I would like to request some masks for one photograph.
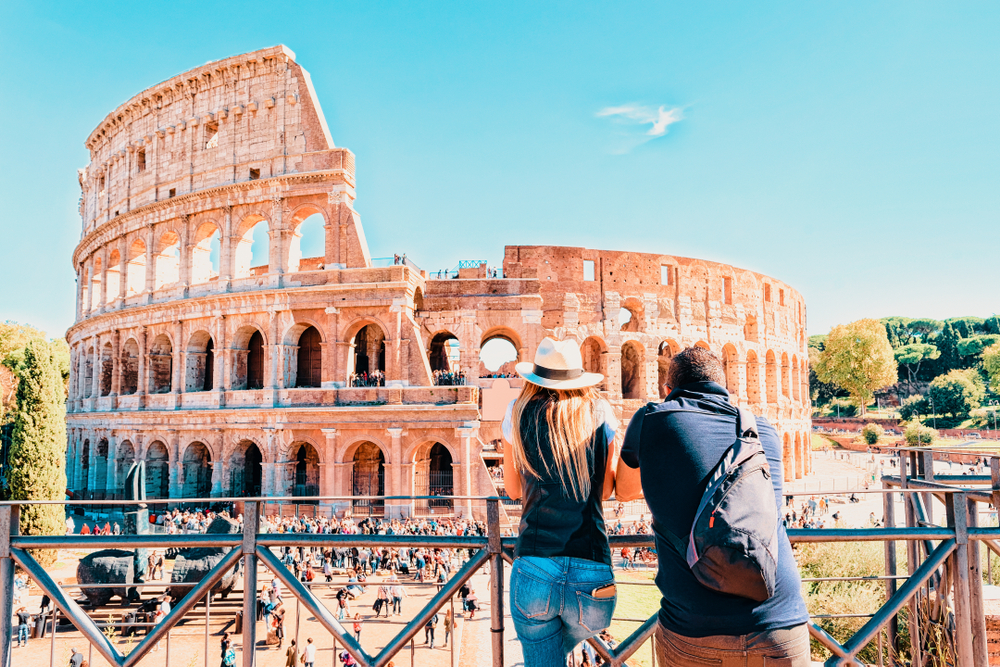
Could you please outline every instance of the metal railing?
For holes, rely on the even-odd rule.
[[[132,535],[128,536],[21,536],[18,531],[20,504],[0,502],[0,666],[10,666],[14,567],[18,564],[53,601],[58,614],[70,621],[99,655],[116,667],[136,666],[201,601],[206,603],[206,638],[211,589],[228,573],[242,563],[243,599],[242,647],[255,647],[257,627],[255,620],[258,564],[264,565],[332,637],[336,654],[338,644],[364,667],[385,667],[474,574],[489,564],[491,651],[493,667],[504,666],[504,562],[512,562],[515,537],[502,537],[500,498],[459,496],[450,498],[458,509],[470,511],[473,502],[486,502],[486,536],[469,536],[278,533],[260,532],[261,509],[293,502],[355,501],[356,497],[202,499],[201,503],[243,502],[243,534]],[[934,476],[931,450],[901,450],[902,474],[882,477],[883,489],[858,490],[856,494],[882,494],[884,528],[787,529],[791,543],[883,542],[886,571],[873,579],[885,585],[884,602],[874,613],[815,613],[809,625],[810,636],[831,654],[827,665],[860,664],[859,653],[877,643],[879,664],[954,664],[963,667],[988,667],[980,543],[1000,555],[1000,528],[978,526],[979,504],[1000,504],[1000,457],[991,457],[991,476]],[[339,620],[279,559],[273,549],[284,547],[416,547],[470,550],[470,557],[409,622],[375,655],[366,652]],[[30,549],[162,548],[224,547],[228,552],[127,655],[122,655],[102,629],[29,553]],[[613,649],[597,636],[587,641],[610,667],[623,667],[654,633],[658,622],[655,614],[647,619],[615,619],[639,623],[637,628]],[[828,620],[847,617],[869,619],[845,641],[838,641],[821,625]],[[611,548],[656,546],[651,535],[611,535]],[[440,501],[440,497],[366,497],[390,508],[415,500]],[[939,632],[929,637],[920,622],[931,613],[937,614]],[[906,543],[907,571],[902,575],[897,568],[897,541]],[[810,578],[807,582],[873,580],[871,576]],[[243,649],[242,667],[254,667],[256,651]],[[944,526],[934,524],[935,502],[943,508]],[[896,516],[896,499],[906,503],[902,522]],[[904,645],[902,627],[908,631],[908,650]],[[88,501],[92,506],[122,501]],[[622,581],[623,586],[651,584]],[[68,504],[52,501],[34,504]]]

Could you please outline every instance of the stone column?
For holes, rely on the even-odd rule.
[[[120,237],[119,252],[119,283],[116,289],[118,293],[116,307],[121,307],[121,303],[127,296],[127,277],[128,254],[127,250],[126,237]],[[147,276],[149,272],[147,268]]]
[[[87,349],[85,338],[78,343],[78,351],[75,363],[75,396],[78,401],[82,401],[86,394],[85,379],[85,367],[87,355]]]
[[[148,351],[146,341],[146,326],[139,326],[136,337],[139,349],[138,368],[137,389],[138,403],[137,408],[142,409],[145,405],[145,396],[147,391],[148,385],[147,371],[148,367]]]
[[[282,218],[283,210],[282,208],[283,200],[280,196],[273,199],[272,214],[269,226],[270,239],[269,248],[269,263],[268,272],[279,276],[285,272],[286,264],[286,259],[283,250],[283,238],[285,231],[283,227]],[[280,277],[277,284],[280,285]]]
[[[265,389],[270,389],[272,405],[275,399],[274,392],[278,386],[278,382],[277,378],[279,370],[278,361],[279,352],[278,335],[278,313],[272,310],[269,315],[268,336],[269,340],[267,360],[266,358],[267,365],[265,381]],[[265,403],[267,399],[265,395]]]
[[[82,264],[81,266],[79,266],[76,274],[77,278],[76,303],[76,316],[75,321],[79,322],[82,318],[84,307],[83,309],[84,283],[86,274],[85,269]]]
[[[190,215],[183,215],[180,217],[179,264],[179,284],[184,288],[184,296],[187,296],[187,289],[190,284],[191,274],[191,249],[188,245],[190,220]]]
[[[169,481],[168,490],[171,498],[181,498],[182,482],[181,462],[179,456],[179,433],[175,430],[167,430],[167,443],[169,454]]]
[[[275,496],[275,463],[277,452],[277,443],[276,432],[274,428],[265,428],[266,442],[267,451],[262,464],[262,496]]]
[[[344,385],[340,376],[340,346],[338,342],[339,333],[338,329],[339,311],[334,307],[327,307],[324,311],[326,315],[326,325],[323,337],[326,341],[322,345],[323,360],[322,365],[322,388],[333,388]]]
[[[150,223],[145,230],[145,263],[146,269],[144,290],[146,295],[145,302],[149,304],[152,300],[152,295],[155,289],[156,270],[155,261],[155,239],[153,226]]]
[[[232,238],[232,206],[223,206],[224,217],[220,241],[219,271],[218,286],[220,291],[229,291],[233,273]]]
[[[602,354],[606,356],[606,366],[607,370],[606,379],[606,384],[607,390],[613,398],[621,399],[622,395],[621,360],[621,350],[620,346],[609,346],[607,352]]]
[[[232,354],[228,347],[227,324],[225,315],[219,315],[216,319],[216,328],[214,360],[213,390],[216,394],[215,404],[220,408],[225,406],[225,392],[231,389],[231,364]]]
[[[186,348],[183,337],[183,322],[179,320],[174,323],[172,358],[171,389],[171,393],[175,395],[174,400],[174,408],[178,407],[178,399],[176,395],[184,392],[184,373],[185,357],[184,352]]]
[[[100,395],[101,357],[102,352],[101,347],[101,339],[100,335],[92,336],[94,353],[92,364],[92,398],[95,405]]]
[[[106,463],[107,467],[106,479],[105,498],[116,498],[119,488],[119,484],[117,478],[118,438],[115,431],[108,435],[108,454]]]
[[[120,360],[121,351],[120,330],[116,329],[112,331],[112,366],[113,368],[112,375],[111,396],[117,396],[121,394],[121,380],[122,372]]]
[[[90,438],[90,445],[88,455],[88,476],[87,487],[88,491],[87,496],[93,499],[95,490],[97,469],[96,462],[99,436],[96,431],[91,431]]]
[[[470,426],[464,426],[456,429],[456,435],[459,439],[459,461],[462,465],[455,470],[455,477],[456,495],[462,495],[469,496],[471,487],[471,461],[472,439],[476,434],[476,430]],[[472,500],[459,501],[465,508],[465,516],[472,518],[474,509]],[[482,508],[482,513],[485,514],[485,508]]]
[[[394,427],[386,429],[390,439],[389,455],[387,465],[389,476],[388,483],[385,490],[387,495],[404,495],[402,456],[402,436],[406,433],[403,428]],[[394,517],[400,517],[404,515],[404,505],[408,507],[406,513],[413,514],[412,504],[405,501],[388,501],[386,507],[387,515]]]
[[[103,246],[100,251],[101,263],[101,282],[99,298],[99,304],[98,312],[102,312],[106,309],[107,295],[107,268],[108,258],[107,247]]]

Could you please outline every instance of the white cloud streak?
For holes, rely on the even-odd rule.
[[[662,105],[655,109],[651,107],[634,104],[627,104],[622,106],[607,107],[597,112],[597,117],[610,117],[624,123],[643,125],[648,124],[652,126],[644,133],[650,137],[657,137],[665,135],[669,126],[683,119],[683,111],[680,107],[676,107],[668,109]]]

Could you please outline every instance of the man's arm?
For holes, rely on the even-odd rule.
[[[616,498],[621,501],[635,500],[643,497],[639,464],[640,441],[643,423],[647,408],[642,408],[633,415],[625,434],[623,446],[616,473]]]

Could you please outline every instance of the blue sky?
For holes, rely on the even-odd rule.
[[[661,252],[731,263],[783,279],[805,294],[811,334],[863,316],[905,315],[943,317],[1000,312],[997,260],[1000,233],[1000,3],[768,3],[544,3],[242,2],[235,5],[180,1],[156,7],[143,3],[5,2],[0,31],[4,101],[0,106],[0,226],[0,319],[25,320],[60,336],[74,317],[74,278],[69,259],[80,234],[76,170],[87,163],[84,139],[110,110],[148,86],[211,60],[284,42],[310,72],[335,141],[357,154],[358,208],[374,257],[403,253],[427,270],[451,267],[463,258],[501,262],[504,244],[554,244]]]

